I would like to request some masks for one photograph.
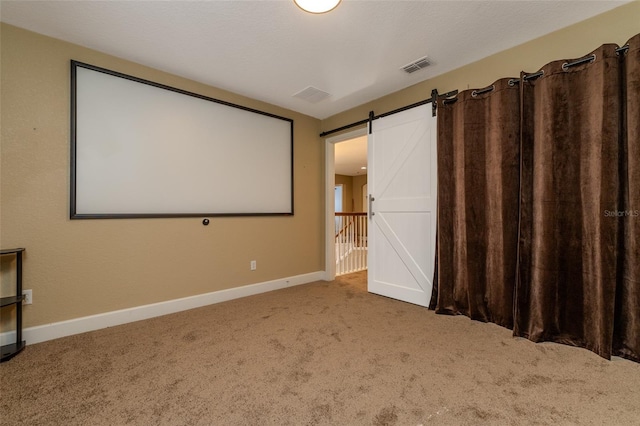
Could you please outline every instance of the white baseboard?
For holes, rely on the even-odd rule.
[[[324,270],[305,274],[208,293],[162,302],[115,311],[27,328],[23,330],[23,339],[28,344],[34,344],[58,338],[91,331],[169,314],[227,301],[248,296],[317,281],[324,280],[326,276]],[[15,341],[15,331],[0,333],[0,344],[4,345]]]

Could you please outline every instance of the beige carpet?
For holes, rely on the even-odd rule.
[[[329,425],[410,425],[547,424],[640,425],[640,365],[619,358],[609,362],[583,349],[553,344],[537,344],[511,337],[510,330],[460,317],[439,316],[424,308],[366,293],[366,273],[357,273],[329,283],[318,282],[145,321],[28,346],[22,354],[0,366],[1,424],[6,425]]]

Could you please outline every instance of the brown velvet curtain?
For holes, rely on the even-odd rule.
[[[513,295],[517,257],[516,246],[517,241],[519,152],[519,119],[517,113],[519,106],[519,90],[517,85],[509,85],[509,79],[503,79],[493,84],[494,90],[479,95],[476,91],[464,91],[455,102],[440,101],[438,117],[438,212],[438,255],[437,266],[438,282],[451,284],[438,287],[436,310],[438,313],[466,315],[476,320],[493,322],[511,328],[513,323]]]
[[[522,160],[520,243],[520,264],[516,295],[514,335],[525,337],[533,341],[551,341],[584,347],[610,359],[614,317],[618,245],[618,220],[604,213],[619,210],[619,128],[621,120],[620,62],[616,53],[617,45],[604,45],[594,52],[595,61],[563,70],[563,64],[574,61],[555,61],[543,67],[544,76],[526,81],[521,80]]]
[[[622,255],[618,258],[620,268],[619,273],[621,277],[617,286],[614,337],[614,354],[640,362],[640,33],[628,41],[629,48],[625,56],[621,56],[623,104],[622,147],[623,157],[621,163],[622,216],[618,217],[620,223]]]
[[[461,314],[513,328],[514,334],[535,341],[552,341],[586,348],[606,358],[616,354],[640,362],[640,148],[640,34],[630,40],[627,54],[619,54],[615,45],[603,45],[592,53],[594,59],[567,66],[576,60],[555,61],[544,66],[537,77],[525,73],[513,87],[507,79],[499,80],[491,91],[464,91],[455,102],[440,100],[438,104],[438,212],[437,280],[434,304],[437,313]]]

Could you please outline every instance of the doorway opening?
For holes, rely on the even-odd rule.
[[[367,132],[364,128],[338,136],[326,139],[326,244],[326,280],[333,280],[336,276],[366,270],[368,253],[367,246],[367,169],[368,165],[367,154]]]
[[[361,203],[367,226],[367,288],[369,292],[423,306],[429,306],[434,279],[437,206],[437,121],[430,108],[424,103],[411,108],[399,110],[380,117],[367,139],[367,202]],[[325,140],[326,188],[326,280],[333,280],[336,275],[336,263],[334,224],[335,209],[334,190],[337,177],[336,170],[336,148],[338,143],[366,135],[367,128],[357,130]]]

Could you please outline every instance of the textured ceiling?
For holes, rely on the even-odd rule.
[[[291,0],[232,1],[9,1],[1,0],[0,18],[3,22],[74,43],[322,119],[603,12],[629,1],[603,1],[369,1],[345,0],[331,13],[319,15],[304,14]],[[293,95],[311,86],[330,95],[314,103]],[[408,75],[399,68],[424,56],[429,56],[431,66]]]

